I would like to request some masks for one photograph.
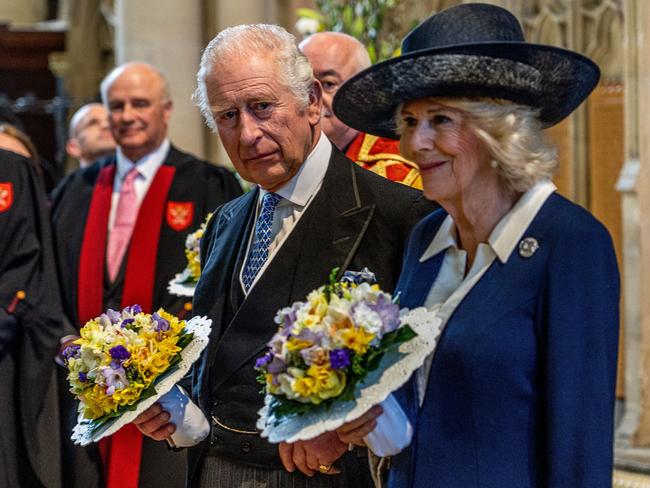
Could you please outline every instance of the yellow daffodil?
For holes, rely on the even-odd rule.
[[[340,395],[346,385],[346,377],[344,373],[331,369],[330,364],[323,365],[325,366],[312,365],[307,371],[308,377],[312,378],[314,382],[312,401],[314,403],[320,403],[320,401]]]
[[[343,345],[345,347],[352,350],[357,354],[362,355],[367,351],[369,345],[374,338],[375,334],[370,333],[361,327],[352,327],[339,330],[337,334]]]

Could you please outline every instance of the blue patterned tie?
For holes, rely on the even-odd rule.
[[[274,211],[279,201],[282,197],[274,193],[267,193],[262,200],[261,210],[256,222],[254,239],[250,250],[244,270],[242,279],[245,291],[248,292],[252,285],[259,271],[267,260],[269,248],[272,238],[272,231]]]

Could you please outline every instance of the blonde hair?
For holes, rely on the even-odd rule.
[[[19,142],[26,150],[30,154],[29,158],[34,162],[38,162],[38,154],[36,149],[33,143],[28,135],[24,133],[14,126],[10,124],[6,123],[0,123],[0,133],[3,133],[11,137]]]
[[[510,190],[520,193],[525,192],[540,180],[553,177],[558,168],[557,149],[547,141],[538,117],[540,110],[520,105],[507,100],[490,98],[436,98],[432,100],[448,107],[462,111],[468,123],[469,128],[485,145],[491,157],[496,163],[496,168],[504,182]],[[399,132],[401,121],[400,116],[403,104],[397,108],[396,119]]]

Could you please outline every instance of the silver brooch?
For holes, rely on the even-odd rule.
[[[520,256],[524,258],[530,258],[538,250],[539,246],[538,241],[534,238],[530,237],[526,237],[520,241],[518,248]]]

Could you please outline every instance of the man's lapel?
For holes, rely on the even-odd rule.
[[[210,346],[215,348],[217,339],[222,335],[222,329],[228,324],[221,324],[226,300],[230,295],[231,276],[238,271],[235,267],[240,246],[247,233],[247,225],[251,212],[254,212],[257,195],[258,191],[251,191],[230,204],[219,214],[217,226],[213,231],[219,236],[214,242],[214,246],[208,256],[202,272],[202,279],[197,286],[197,292],[195,296],[195,308],[202,310],[209,310],[208,315],[214,318]]]
[[[364,204],[363,191],[358,187],[352,164],[335,151],[332,156],[322,187],[274,258],[247,297],[218,344],[215,353],[220,366],[213,371],[212,383],[216,388],[243,365],[261,352],[277,329],[273,319],[279,309],[297,300],[304,300],[308,292],[325,283],[329,274],[334,267],[340,267],[339,275],[343,273],[353,257],[372,218],[375,207],[374,203]]]

